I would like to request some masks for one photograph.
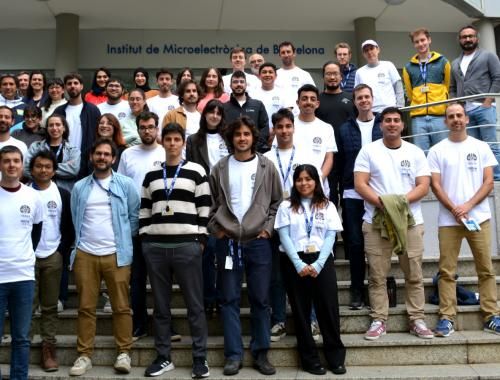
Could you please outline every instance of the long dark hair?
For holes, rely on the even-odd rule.
[[[63,144],[68,142],[70,132],[68,123],[66,119],[63,115],[57,114],[52,114],[46,119],[45,138],[46,142],[50,145],[51,137],[48,131],[49,127],[48,129],[50,119],[54,118],[58,118],[60,120],[64,127],[64,131],[62,135]]]
[[[43,79],[42,100],[47,90],[47,82],[45,74],[42,71],[38,70],[37,70],[30,72],[29,83],[27,90],[26,97],[28,99],[33,99],[34,95],[34,91],[31,84],[31,80],[34,74],[35,75],[41,75]]]
[[[98,85],[96,80],[98,72],[102,71],[106,73],[108,76],[108,78],[111,78],[111,73],[109,69],[102,67],[95,70],[92,82],[91,89],[92,87],[91,92],[95,95],[100,95],[104,93],[105,91],[105,87],[102,88]]]
[[[217,68],[213,67],[210,67],[203,71],[200,81],[200,87],[202,88],[203,92],[202,96],[204,96],[208,93],[207,88],[205,83],[208,75],[210,71],[214,70],[217,76],[217,84],[214,91],[214,96],[215,98],[219,98],[224,92],[224,86],[222,76],[220,72]]]
[[[243,126],[245,126],[249,128],[252,134],[253,139],[251,148],[251,152],[254,153],[256,152],[256,148],[259,136],[259,131],[256,126],[252,119],[247,116],[241,116],[229,124],[227,126],[224,130],[224,138],[227,147],[230,153],[234,154],[235,150],[233,141],[234,135],[236,130]]]
[[[293,177],[293,185],[291,190],[290,201],[291,205],[290,206],[294,212],[298,213],[300,208],[302,208],[301,201],[301,196],[296,188],[295,184],[299,177],[301,173],[305,171],[315,182],[315,187],[313,195],[311,204],[311,208],[321,209],[327,207],[329,200],[324,193],[319,175],[317,169],[313,165],[307,164],[302,164],[297,167],[294,172]]]
[[[211,99],[206,105],[202,112],[200,120],[200,128],[198,134],[205,138],[206,134],[208,130],[208,124],[206,120],[206,115],[216,109],[221,113],[221,120],[217,128],[217,132],[222,136],[225,125],[225,117],[224,108],[222,102],[216,99]]]

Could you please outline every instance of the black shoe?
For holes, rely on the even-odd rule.
[[[277,372],[276,371],[275,367],[269,362],[267,356],[267,352],[260,352],[257,357],[254,361],[253,366],[257,371],[264,375],[273,375]]]
[[[340,365],[338,366],[332,367],[331,370],[334,374],[339,375],[345,374],[347,372],[345,367],[344,365]]]
[[[206,359],[204,358],[194,358],[193,361],[192,374],[192,378],[198,379],[203,378],[209,377],[210,375],[208,364]]]
[[[327,372],[325,368],[319,363],[316,364],[310,367],[303,367],[303,370],[311,374],[316,375],[325,375]]]
[[[182,338],[181,334],[177,333],[174,329],[172,325],[170,330],[171,334],[171,342],[174,342],[181,341]]]
[[[207,319],[212,319],[214,315],[215,307],[214,303],[209,303],[205,304],[205,314]]]
[[[364,307],[363,296],[362,291],[361,291],[357,289],[353,289],[351,292],[351,296],[350,309],[353,310],[360,310]]]
[[[170,358],[166,358],[162,356],[158,356],[151,365],[149,365],[145,371],[145,376],[148,377],[153,377],[158,376],[166,372],[174,369],[175,367],[173,363],[171,362]]]
[[[142,328],[138,328],[133,331],[133,335],[132,339],[134,342],[142,338],[147,336],[147,335],[146,331]]]
[[[225,363],[223,370],[223,374],[226,376],[230,376],[238,374],[240,369],[242,368],[242,362],[238,360],[232,360],[228,359]]]

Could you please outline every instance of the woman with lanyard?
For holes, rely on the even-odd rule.
[[[337,283],[332,250],[335,239],[336,232],[343,230],[336,208],[328,199],[322,189],[321,182],[316,167],[306,164],[297,166],[294,172],[290,199],[283,201],[278,210],[274,227],[280,233],[281,249],[285,251],[289,260],[281,260],[283,276],[294,319],[297,341],[297,347],[302,367],[307,372],[321,376],[327,372],[322,365],[311,333],[310,324],[311,310],[313,303],[323,337],[323,351],[329,367],[334,374],[342,374],[346,372],[344,364],[346,352],[340,336],[340,323],[337,290]]]
[[[229,154],[222,133],[225,123],[223,104],[219,100],[213,99],[206,104],[203,110],[200,121],[200,127],[198,131],[187,138],[186,149],[186,159],[203,166],[208,176],[212,167],[222,158]],[[207,318],[213,317],[214,310],[219,309],[221,295],[216,290],[216,284],[221,282],[216,280],[217,272],[215,262],[215,249],[216,237],[209,235],[206,247],[204,249],[202,266],[203,272],[203,278],[205,311]]]
[[[69,133],[69,126],[64,116],[53,114],[47,120],[44,140],[35,142],[31,145],[24,160],[24,173],[26,177],[30,177],[29,163],[33,155],[40,150],[49,150],[53,152],[57,159],[58,165],[54,178],[55,183],[60,187],[65,189],[71,192],[73,186],[76,181],[80,169],[81,155],[80,150],[76,147],[69,145],[68,141]]]

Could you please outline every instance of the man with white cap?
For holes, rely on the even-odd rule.
[[[362,43],[361,48],[367,64],[356,71],[355,82],[355,86],[362,83],[370,86],[373,91],[373,112],[380,112],[387,107],[393,106],[400,107],[404,107],[404,92],[401,78],[396,68],[392,62],[379,60],[380,49],[378,44],[375,40],[369,39]]]

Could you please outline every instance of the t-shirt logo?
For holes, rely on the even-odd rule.
[[[29,214],[30,212],[31,211],[29,206],[27,205],[22,205],[20,208],[20,212],[23,214]]]
[[[401,173],[404,177],[405,176],[411,177],[411,163],[409,160],[403,159],[400,164],[401,168]]]
[[[253,173],[251,176],[251,180],[254,181],[255,181],[256,175],[256,173]]]
[[[467,155],[467,160],[470,161],[477,161],[477,155],[474,153],[470,153],[468,154]]]
[[[118,117],[119,121],[120,120],[126,117],[126,116],[125,112],[119,112]]]
[[[57,205],[55,201],[52,200],[47,203],[47,208],[50,209],[56,209],[57,207]]]
[[[154,167],[159,166],[161,166],[162,162],[163,161],[154,161],[153,165]]]
[[[321,144],[322,142],[322,141],[321,137],[314,137],[313,139],[313,143],[316,144]]]
[[[169,111],[174,109],[175,107],[173,105],[169,105],[168,108]]]
[[[324,217],[325,219],[323,212],[316,212],[315,217],[316,220],[319,221],[324,221]]]
[[[347,104],[351,102],[348,98],[343,98],[342,101],[342,103]]]
[[[474,171],[478,170],[478,161],[477,163],[478,158],[476,154],[476,153],[471,152],[473,153],[468,153],[466,157],[467,161],[466,165],[469,170],[473,170]]]
[[[295,170],[300,164],[298,163],[296,163],[292,165],[292,168],[294,172]]]
[[[402,160],[401,163],[401,167],[403,167],[410,168],[411,166],[411,164],[409,160]]]

